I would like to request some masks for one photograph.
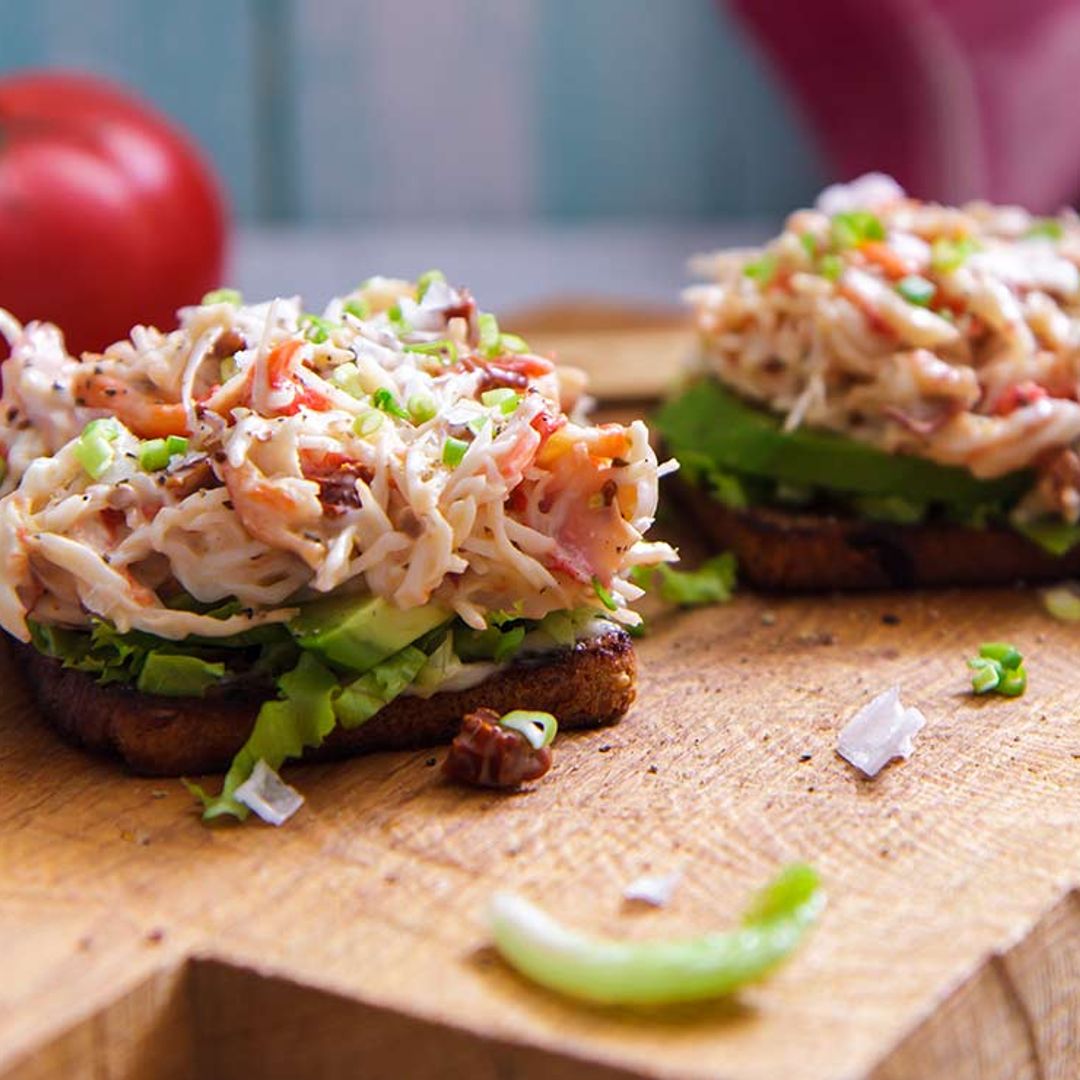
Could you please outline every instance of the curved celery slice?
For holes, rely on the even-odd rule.
[[[705,999],[727,994],[768,974],[791,954],[826,902],[816,872],[805,864],[794,864],[786,868],[753,900],[740,929],[681,940],[625,942],[589,935],[567,927],[530,902],[511,894],[497,894],[491,902],[490,919],[496,945],[505,959],[522,974],[545,987],[579,999],[606,1004],[662,1004]]]

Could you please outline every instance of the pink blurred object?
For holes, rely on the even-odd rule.
[[[1037,211],[1054,211],[1080,191],[1080,122],[1076,107],[1080,67],[1080,2],[1066,0],[728,0],[733,10],[759,37],[799,97],[838,175],[847,178],[873,169],[889,173],[914,195],[952,202],[978,197],[1021,204]]]

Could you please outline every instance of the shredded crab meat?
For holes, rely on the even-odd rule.
[[[0,402],[0,447],[6,466],[0,497],[0,626],[25,641],[30,619],[83,627],[96,618],[167,637],[218,636],[291,617],[298,604],[335,591],[372,592],[406,609],[437,600],[479,629],[496,610],[536,619],[556,610],[602,607],[602,596],[615,598],[614,620],[633,625],[639,618],[628,606],[641,592],[626,579],[632,566],[675,559],[670,546],[643,539],[656,511],[659,467],[644,424],[594,426],[577,414],[568,419],[555,365],[513,338],[481,341],[481,321],[469,293],[436,279],[422,293],[410,282],[379,278],[329,304],[320,318],[305,315],[297,297],[246,306],[217,301],[181,310],[179,329],[167,333],[145,326],[98,354],[70,357],[55,326],[20,323],[0,311],[0,331],[12,342]],[[82,434],[91,420],[113,420],[105,466],[92,477],[80,456]],[[245,610],[225,620],[175,608],[169,601],[182,592],[205,606],[235,598]],[[182,446],[166,467],[149,471],[141,459],[148,442],[172,437]],[[580,382],[571,378],[572,405],[581,402]]]
[[[789,431],[804,424],[829,429],[889,451],[916,455],[990,479],[1027,468],[1039,475],[1052,467],[1061,452],[1080,449],[1080,219],[1069,210],[1052,219],[1034,218],[1022,209],[975,203],[953,209],[908,197],[890,178],[874,174],[823,191],[815,207],[792,213],[780,235],[763,248],[723,252],[694,260],[694,270],[711,281],[687,290],[703,343],[701,366],[739,393],[783,416]],[[1080,517],[1080,490],[1036,484],[1023,509],[1027,516],[1053,515],[1075,524]]]

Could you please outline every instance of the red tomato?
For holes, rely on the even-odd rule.
[[[194,302],[221,282],[225,240],[225,212],[219,188],[193,144],[155,110],[101,80],[84,75],[22,74],[0,80],[0,304],[24,321],[34,318],[56,322],[65,333],[69,351],[97,350],[125,336],[136,322],[172,329],[177,307]]]

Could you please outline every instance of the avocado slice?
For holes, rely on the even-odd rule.
[[[805,485],[854,494],[881,496],[896,495],[958,507],[994,503],[1012,504],[1031,485],[1030,473],[1020,471],[992,480],[979,480],[964,468],[945,466],[911,455],[889,453],[831,432],[803,428],[784,433],[779,417],[743,401],[713,378],[704,378],[690,384],[683,393],[667,402],[656,416],[656,425],[673,453],[687,452],[707,457],[719,467],[745,475],[768,478],[790,485]]]
[[[365,594],[357,596],[332,597],[305,605],[300,614],[291,621],[289,628],[299,645],[341,668],[361,675],[452,618],[452,612],[441,605],[432,603],[411,609],[400,609],[384,598]]]

